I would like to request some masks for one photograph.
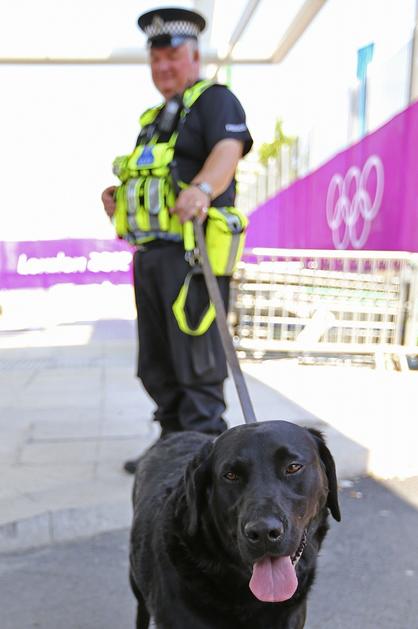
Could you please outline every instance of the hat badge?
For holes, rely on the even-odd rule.
[[[152,24],[151,23],[152,30],[155,36],[156,35],[163,34],[164,32],[165,23],[163,19],[158,15],[157,15],[153,17]]]

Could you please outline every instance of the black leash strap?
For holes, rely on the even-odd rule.
[[[231,370],[232,374],[244,417],[246,423],[253,423],[257,421],[244,377],[239,362],[228,327],[226,314],[223,302],[217,281],[212,271],[208,257],[202,224],[201,224],[196,217],[193,221],[195,236],[199,252],[201,264],[210,299],[214,306],[216,314],[216,320],[227,361]]]

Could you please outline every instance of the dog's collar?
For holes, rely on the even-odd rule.
[[[302,538],[301,542],[295,554],[292,558],[292,563],[295,568],[297,565],[303,553],[307,543],[307,531],[305,528]]]

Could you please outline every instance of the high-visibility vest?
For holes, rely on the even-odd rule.
[[[148,143],[140,143],[131,154],[118,157],[113,161],[113,171],[122,182],[116,192],[116,209],[114,221],[117,234],[133,244],[142,244],[158,238],[171,240],[184,241],[186,250],[192,250],[194,246],[193,233],[189,225],[182,225],[175,213],[171,214],[169,209],[174,207],[176,200],[175,189],[170,168],[173,162],[175,145],[178,135],[177,127],[167,142],[160,142],[157,133]],[[209,259],[215,275],[231,275],[237,262],[241,256],[244,244],[244,236],[248,221],[240,211],[233,207],[209,207],[206,231],[206,241]],[[180,120],[186,116],[192,106],[206,89],[214,84],[208,80],[203,80],[188,88],[183,94]],[[153,124],[164,105],[145,110],[140,119],[142,129]],[[188,187],[183,182],[177,181],[177,187]]]
[[[147,143],[140,143],[131,154],[117,157],[113,163],[113,172],[120,179],[121,183],[116,192],[116,211],[114,217],[116,233],[133,244],[141,244],[157,238],[163,238],[182,241],[183,235],[183,228],[176,214],[170,214],[169,209],[175,206],[176,196],[169,165],[173,162],[175,145],[178,135],[177,128],[166,142],[159,141],[158,134]],[[179,119],[185,118],[192,106],[204,91],[214,84],[209,79],[198,82],[183,93],[183,104]],[[151,125],[163,108],[163,104],[147,110],[140,117],[141,128]],[[176,182],[181,186],[186,184]]]

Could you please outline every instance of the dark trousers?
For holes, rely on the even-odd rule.
[[[193,336],[183,333],[179,328],[171,307],[191,267],[184,259],[184,249],[182,243],[170,243],[159,241],[150,244],[143,250],[136,251],[134,257],[134,281],[138,328],[138,375],[145,389],[158,406],[153,416],[166,430],[195,430],[212,434],[221,434],[227,427],[222,416],[225,410],[223,386],[227,373],[226,360],[216,323],[212,323],[208,331],[200,336]],[[187,302],[188,321],[194,326],[208,304],[208,296],[203,276],[199,275],[194,277],[190,286]],[[229,277],[220,277],[218,281],[223,299],[227,309],[229,293]]]

